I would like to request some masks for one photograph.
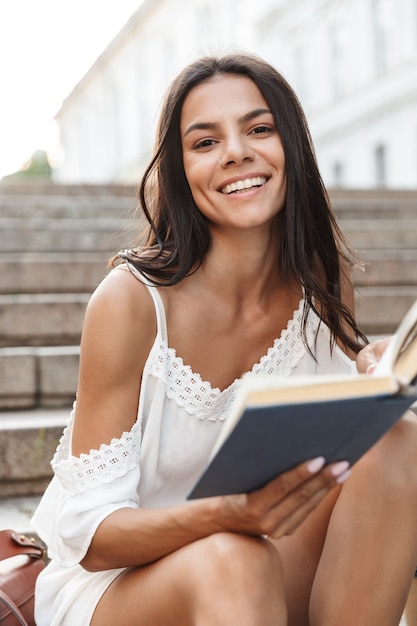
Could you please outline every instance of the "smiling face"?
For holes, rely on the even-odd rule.
[[[280,136],[275,126],[273,116],[262,94],[253,81],[244,76],[229,74],[220,74],[194,87],[185,99],[181,116],[181,135],[184,169],[195,203],[213,225],[243,229],[269,224],[284,205],[286,194],[285,156]]]

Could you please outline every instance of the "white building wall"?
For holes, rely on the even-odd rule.
[[[201,54],[224,52],[238,48],[258,53],[278,68],[294,87],[307,114],[323,178],[328,186],[369,187],[381,185],[404,188],[417,187],[417,0],[255,0],[145,0],[139,9],[69,96],[58,115],[65,158],[56,178],[66,182],[88,182],[137,181],[151,152],[161,100],[169,82],[184,65]]]

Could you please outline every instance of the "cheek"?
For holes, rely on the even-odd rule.
[[[201,163],[191,163],[184,159],[184,168],[186,177],[193,196],[197,194],[201,194],[208,190],[209,186],[210,179],[208,173],[208,168]]]
[[[202,204],[202,199],[204,196],[200,178],[191,167],[185,170],[187,180],[192,197],[195,203],[198,207]]]
[[[183,158],[183,163],[185,175],[187,180],[190,187],[192,189],[195,184],[195,165],[193,165],[192,161],[186,157]]]

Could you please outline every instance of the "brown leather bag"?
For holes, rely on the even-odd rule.
[[[45,566],[45,549],[34,539],[10,530],[2,530],[0,534],[0,626],[35,626],[34,615],[34,595],[36,578]]]

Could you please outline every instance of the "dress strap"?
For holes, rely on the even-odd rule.
[[[136,268],[133,264],[128,261],[115,267],[114,270],[123,269],[130,272],[134,277],[147,287],[154,303],[157,321],[157,332],[163,340],[168,341],[168,337],[166,315],[164,305],[157,287],[149,281],[149,279]]]

